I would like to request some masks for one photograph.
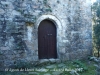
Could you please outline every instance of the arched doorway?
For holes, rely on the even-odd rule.
[[[57,58],[57,50],[56,46],[58,45],[56,45],[57,41],[56,38],[57,32],[55,24],[51,21],[49,20],[43,20],[40,24],[38,28],[38,51],[39,59],[46,59],[53,58]]]

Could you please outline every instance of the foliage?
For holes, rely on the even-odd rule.
[[[52,12],[51,7],[49,7],[45,9],[47,12]]]
[[[93,42],[94,50],[97,50],[98,52],[98,56],[99,58],[100,45],[100,28],[99,30],[100,26],[100,2],[98,1],[94,3],[92,7],[92,11],[93,19]]]
[[[44,63],[44,66],[43,63],[34,67],[33,66],[31,63],[28,63],[24,61],[20,60],[17,62],[16,63],[16,69],[24,67],[22,68],[26,68],[26,67],[30,69],[31,68],[46,68],[48,66],[53,65],[58,66],[60,64],[66,64],[62,66],[64,67],[61,68],[57,67],[54,69],[61,69],[65,68],[65,65],[67,69],[73,70],[78,67],[75,66],[78,65],[79,65],[78,69],[79,68],[83,67],[85,69],[86,66],[87,69],[83,71],[82,72],[78,72],[79,74],[80,75],[95,75],[95,71],[94,62],[92,61],[87,61],[81,60],[83,61],[78,60],[72,61],[67,61],[60,63],[48,63],[50,62],[46,63],[48,62]],[[70,72],[71,71],[49,71],[51,70],[44,72],[46,71],[23,71],[15,72],[17,71],[9,72],[11,71],[5,72],[0,72],[0,75],[43,75],[47,73],[48,74],[54,75],[51,73],[56,72],[60,72],[62,73],[58,75],[71,75]],[[50,68],[53,69],[55,68]]]
[[[0,72],[0,75],[27,75],[27,72],[22,73],[24,72],[2,72],[4,71]]]
[[[49,5],[47,0],[43,0],[43,4],[45,5],[44,11],[45,9],[46,13],[48,12],[52,12],[52,10],[50,6],[51,5]]]
[[[43,3],[46,5],[47,4],[47,0],[43,0]]]
[[[88,69],[85,64],[78,60],[76,60],[72,63],[75,65],[78,65],[79,68],[83,68],[83,71],[87,71]]]

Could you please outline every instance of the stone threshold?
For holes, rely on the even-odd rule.
[[[62,61],[59,59],[55,59],[51,58],[53,59],[42,59],[38,60],[39,64],[50,62],[51,63],[60,63]]]

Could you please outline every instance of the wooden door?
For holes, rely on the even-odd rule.
[[[38,30],[38,49],[39,59],[46,59],[53,58],[57,58],[56,44],[56,27],[52,21],[48,20],[43,20],[40,24]]]

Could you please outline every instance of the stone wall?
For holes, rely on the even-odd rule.
[[[16,62],[21,60],[26,61],[32,62],[40,60],[38,58],[38,27],[40,22],[45,19],[48,19],[54,22],[57,28],[57,53],[58,59],[67,60],[73,59],[77,59],[86,58],[87,56],[92,54],[92,33],[91,14],[91,4],[89,0],[0,0],[0,64],[1,62],[0,66],[3,67],[7,67],[13,64],[16,64]]]

